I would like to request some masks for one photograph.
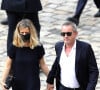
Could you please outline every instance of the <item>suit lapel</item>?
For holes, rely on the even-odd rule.
[[[62,50],[64,43],[65,42],[60,42],[57,48],[57,50],[58,62],[59,62]]]
[[[75,70],[77,75],[77,72],[79,68],[78,67],[78,63],[80,59],[81,50],[82,50],[80,42],[77,40],[76,43],[76,51],[75,64]]]

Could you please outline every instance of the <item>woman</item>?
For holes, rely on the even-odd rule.
[[[12,89],[13,90],[40,90],[40,80],[39,75],[40,67],[47,76],[48,74],[48,69],[47,65],[46,65],[43,57],[45,53],[44,50],[43,46],[40,43],[37,36],[35,28],[31,21],[27,19],[24,19],[22,20],[17,24],[16,29],[14,33],[13,43],[14,44],[10,45],[8,52],[8,59],[7,57],[5,68],[3,74],[1,83],[2,85],[3,90],[7,90],[4,88],[5,82],[5,81],[8,75],[11,68],[12,65],[12,67],[14,80],[13,78]]]

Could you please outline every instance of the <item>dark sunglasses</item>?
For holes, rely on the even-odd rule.
[[[72,34],[72,32],[61,32],[61,36],[66,36],[64,35],[71,36]]]

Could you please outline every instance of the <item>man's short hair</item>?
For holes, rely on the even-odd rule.
[[[70,21],[68,21],[62,24],[64,25],[61,26],[70,26],[68,25],[72,26],[74,32],[77,32],[77,28],[76,24]]]

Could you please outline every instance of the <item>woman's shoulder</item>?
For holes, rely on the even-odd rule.
[[[37,45],[34,49],[38,51],[38,52],[45,51],[42,43],[41,43]]]
[[[15,45],[11,44],[10,43],[7,53],[14,52],[16,52],[17,47]]]
[[[17,47],[11,43],[9,47],[9,49],[16,49]]]
[[[7,52],[9,57],[12,58],[14,58],[16,53],[16,49],[17,47],[12,44],[10,44],[10,45]]]

